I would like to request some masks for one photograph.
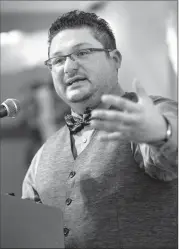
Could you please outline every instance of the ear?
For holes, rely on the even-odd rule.
[[[116,49],[110,52],[111,60],[112,58],[115,64],[117,70],[118,69],[121,67],[122,57],[121,52],[120,54],[119,50]]]

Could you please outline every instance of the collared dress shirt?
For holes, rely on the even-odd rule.
[[[70,143],[70,135],[66,126],[56,134],[40,148],[33,160],[24,180],[22,198],[25,199],[31,199],[37,202],[59,207],[63,210],[64,218],[64,234],[67,248],[78,248],[93,245],[102,248],[107,245],[105,248],[118,248],[124,244],[128,249],[133,244],[142,245],[144,249],[144,244],[148,245],[149,241],[153,238],[156,245],[165,245],[165,243],[175,243],[175,208],[176,204],[175,191],[176,181],[172,184],[173,188],[170,189],[169,185],[152,180],[135,167],[141,167],[151,178],[155,178],[165,182],[171,181],[177,178],[177,146],[176,142],[177,130],[177,104],[173,101],[158,97],[155,102],[161,113],[165,115],[169,121],[172,127],[172,135],[167,142],[149,144],[145,143],[138,143],[123,141],[116,141],[119,146],[119,150],[114,150],[113,142],[107,143],[107,148],[102,148],[106,145],[98,142],[95,135],[97,132],[88,126],[74,135],[71,134],[71,146]],[[155,231],[155,236],[149,233],[150,227]],[[66,173],[70,176],[66,182]],[[166,218],[161,222],[161,215]],[[116,211],[120,219],[116,219]],[[127,151],[125,148],[124,143],[127,143]],[[105,220],[110,219],[109,225]],[[120,167],[115,166],[121,163]],[[100,234],[98,230],[100,226]],[[90,154],[92,158],[90,161]]]
[[[175,142],[177,134],[177,105],[175,101],[169,100],[165,98],[158,97],[156,101],[157,106],[160,110],[162,114],[165,114],[171,123],[173,129],[174,126],[176,133],[173,133],[169,141],[161,145],[151,144],[141,143],[143,144],[137,144],[131,141],[131,149],[133,153],[135,159],[140,167],[145,169],[145,171],[150,177],[164,181],[169,181],[173,180],[177,178],[177,147]],[[86,126],[83,130],[74,135],[71,135],[72,151],[74,158],[75,158],[86,148],[89,143],[94,131],[90,126]],[[25,181],[30,182],[35,178],[37,169],[43,148],[43,145],[36,154],[29,169],[24,182],[22,192],[22,198],[26,198],[26,196],[31,196],[30,199],[34,199],[35,201],[39,201],[38,193],[36,191],[29,187],[29,184],[25,184]],[[72,112],[73,115],[78,115],[76,114]],[[168,162],[171,162],[169,166]]]

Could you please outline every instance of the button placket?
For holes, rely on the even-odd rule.
[[[69,206],[71,204],[72,200],[71,198],[67,198],[66,201],[66,205]]]
[[[69,233],[70,230],[66,227],[64,227],[64,236],[67,237]]]
[[[66,196],[66,205],[69,206],[71,204],[72,200],[70,197],[71,193],[71,190],[69,191],[68,192]],[[67,183],[69,187],[70,188],[68,189],[73,189],[74,181],[75,180],[72,180],[68,179],[68,183]],[[72,178],[76,175],[76,172],[72,170],[69,174],[69,178],[73,179]]]
[[[70,178],[73,178],[76,174],[76,172],[75,171],[71,171],[69,175]]]
[[[71,170],[70,174],[69,172],[69,177],[67,182],[68,188],[69,189],[66,196],[66,202],[65,200],[66,206],[65,210],[64,211],[64,217],[66,216],[65,213],[67,212],[68,214],[68,211],[66,211],[65,212],[66,208],[69,209],[68,208],[68,207],[72,202],[73,201],[70,197],[71,193],[72,188],[73,190],[73,185],[74,179],[72,179],[76,174],[77,173],[73,170]],[[67,227],[68,225],[68,220],[67,218],[67,223],[64,227],[64,237],[68,237],[70,230],[71,229]]]

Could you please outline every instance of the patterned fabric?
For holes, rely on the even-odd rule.
[[[86,126],[90,124],[91,113],[92,109],[90,108],[86,108],[85,112],[84,113],[81,117],[82,118],[74,116],[73,116],[69,114],[65,116],[65,121],[67,126],[72,134],[75,134],[80,131],[85,127],[83,126]]]

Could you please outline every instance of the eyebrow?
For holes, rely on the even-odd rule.
[[[80,43],[75,45],[71,48],[74,49],[78,48],[85,45],[93,46],[91,45],[93,44],[88,43]],[[63,53],[58,51],[54,53],[50,56],[53,57],[54,57],[58,55],[63,55],[61,54]]]

